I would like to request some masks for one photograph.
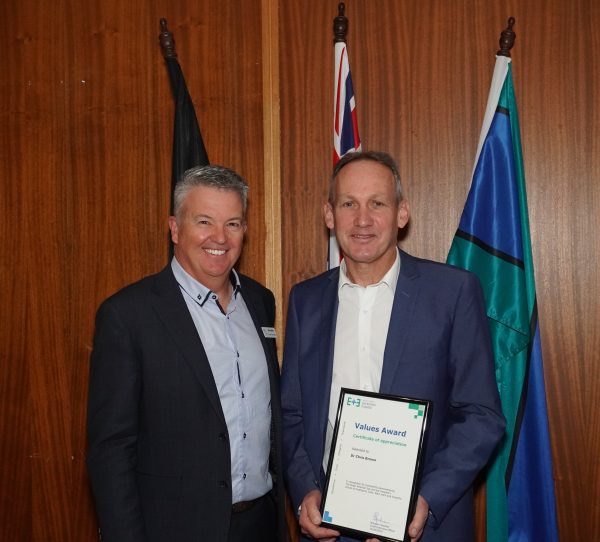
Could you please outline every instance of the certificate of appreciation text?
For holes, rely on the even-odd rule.
[[[327,472],[327,481],[322,500],[323,524],[360,538],[376,537],[381,540],[404,541],[406,530],[414,512],[420,457],[427,424],[429,402],[420,400],[342,388],[340,398]]]

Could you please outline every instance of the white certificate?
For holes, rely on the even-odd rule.
[[[425,401],[342,388],[339,403],[321,508],[324,525],[358,538],[376,537],[381,540],[404,541],[414,510],[421,451],[425,434],[430,403]]]

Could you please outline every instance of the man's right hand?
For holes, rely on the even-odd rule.
[[[320,512],[321,496],[321,492],[315,489],[308,493],[304,498],[301,504],[299,518],[299,523],[303,534],[307,535],[322,542],[333,542],[340,536],[339,532],[331,529],[319,527],[322,521]]]

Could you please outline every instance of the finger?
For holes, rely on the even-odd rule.
[[[417,542],[421,536],[426,523],[429,511],[429,507],[427,501],[419,494],[417,502],[415,513],[412,521],[409,527],[408,531],[411,538],[411,542]]]
[[[314,507],[307,507],[307,515],[309,520],[315,525],[320,525],[322,521],[322,517],[320,513],[318,508]]]

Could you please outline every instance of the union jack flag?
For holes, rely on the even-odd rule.
[[[335,55],[334,114],[333,147],[333,166],[347,153],[361,150],[354,94],[346,46],[345,42],[336,42],[334,51]],[[338,266],[342,256],[334,234],[330,232],[328,258],[328,268],[330,269]]]
[[[357,151],[361,148],[355,104],[355,100],[347,53],[346,43],[338,42],[335,46],[335,75],[334,98],[334,131],[333,135],[334,147],[333,162],[334,166],[347,152]]]

